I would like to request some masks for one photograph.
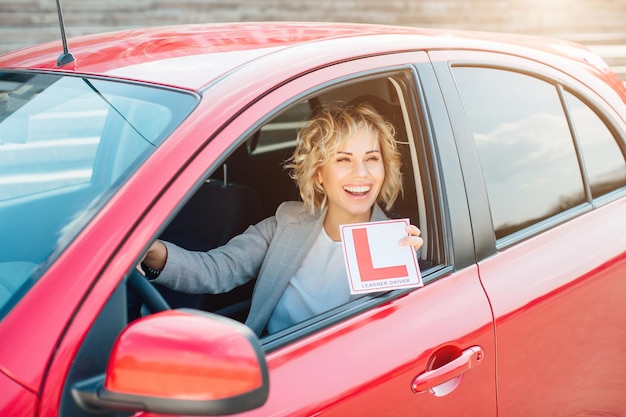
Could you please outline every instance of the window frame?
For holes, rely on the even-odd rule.
[[[579,162],[585,183],[585,189],[588,201],[596,208],[608,203],[622,195],[626,195],[626,185],[622,186],[603,194],[594,197],[591,188],[591,182],[588,175],[584,152],[579,133],[576,128],[575,119],[572,114],[566,95],[569,94],[584,104],[592,112],[597,116],[611,134],[621,154],[626,166],[626,140],[624,134],[620,131],[607,113],[603,108],[596,105],[590,97],[583,96],[577,92],[560,82],[558,85],[560,95],[574,141],[579,158]]]
[[[222,155],[212,164],[180,203],[178,208],[160,228],[164,229],[205,181],[205,179],[221,174],[223,165],[228,163],[228,158],[242,147],[253,153],[255,147],[250,145],[256,132],[291,108],[306,100],[324,95],[354,83],[372,80],[392,79],[396,81],[395,91],[399,93],[403,119],[407,131],[413,164],[418,163],[417,169],[424,169],[416,174],[415,164],[411,167],[416,181],[420,179],[429,184],[424,191],[429,196],[418,198],[432,207],[422,210],[428,212],[428,220],[437,219],[438,231],[432,233],[437,237],[435,245],[438,245],[437,256],[444,257],[444,261],[425,271],[422,275],[426,284],[448,274],[455,269],[454,251],[450,248],[451,230],[447,216],[447,209],[442,201],[443,193],[439,167],[434,156],[425,156],[424,152],[433,152],[433,141],[425,120],[429,117],[418,110],[424,103],[415,68],[408,64],[379,69],[356,72],[347,76],[332,80],[301,92],[263,115],[229,146],[230,151]],[[327,311],[272,335],[263,337],[262,342],[266,352],[270,352],[327,328],[419,289],[413,288],[386,292],[382,294],[367,295],[356,300]],[[425,161],[431,161],[427,166]]]
[[[445,210],[442,203],[441,182],[439,171],[432,153],[432,141],[426,125],[424,112],[418,111],[424,103],[416,72],[409,65],[375,71],[369,71],[353,74],[306,91],[269,113],[257,124],[256,129],[260,129],[291,107],[296,106],[303,101],[323,96],[341,89],[350,84],[385,78],[395,81],[395,89],[399,99],[411,154],[412,171],[414,176],[415,186],[420,179],[422,185],[428,184],[427,189],[422,191],[422,196],[417,199],[418,210],[426,212],[427,220],[420,219],[421,223],[438,218],[437,225],[438,229],[433,245],[438,246],[438,255],[446,260],[429,269],[422,275],[425,285],[450,273],[453,269],[452,251],[448,243],[451,239],[446,234],[450,230],[445,226],[447,217],[443,217]],[[315,333],[405,295],[420,288],[411,288],[385,292],[381,294],[366,295],[356,300],[327,311],[274,334],[263,337],[261,341],[267,353],[290,344],[296,340]],[[426,205],[431,205],[429,209],[419,209],[420,202]],[[237,142],[250,142],[249,135]]]
[[[564,102],[563,88],[588,105],[603,121],[610,128],[623,153],[626,146],[626,125],[615,109],[614,96],[605,99],[591,88],[596,87],[601,91],[607,87],[601,80],[593,79],[583,81],[561,71],[556,66],[521,57],[498,52],[465,51],[438,51],[429,53],[433,62],[438,81],[442,89],[455,135],[463,170],[469,200],[482,198],[486,199],[487,211],[472,210],[472,223],[477,250],[477,261],[483,259],[527,239],[612,201],[626,194],[626,187],[587,201],[580,205],[557,214],[514,233],[496,240],[481,167],[472,133],[466,121],[462,103],[454,81],[452,67],[474,67],[512,71],[543,80],[557,87],[560,101]],[[563,109],[571,131],[571,115],[564,104]],[[585,172],[581,170],[584,186],[587,190],[589,181]],[[572,131],[572,136],[577,154],[581,151],[579,144]],[[585,167],[579,163],[580,170]]]
[[[532,219],[528,219],[521,224],[532,221],[533,223],[501,237],[496,237],[496,244],[498,247],[505,246],[511,241],[517,241],[525,236],[528,231],[538,225],[545,224],[548,228],[556,220],[563,216],[567,217],[567,213],[576,213],[578,209],[590,203],[590,194],[588,180],[584,171],[584,167],[580,150],[572,128],[572,121],[567,109],[564,97],[560,85],[554,81],[527,71],[522,71],[503,66],[465,65],[454,64],[450,68],[454,79],[453,68],[474,68],[500,71],[525,76],[540,82],[544,82],[554,90],[554,94],[553,98],[557,100],[560,106],[559,109],[563,117],[560,121],[565,123],[569,136],[566,140],[572,144],[574,153],[574,160],[577,165],[577,171],[580,175],[580,190],[584,195],[583,200],[576,204],[568,208],[546,216],[538,220]],[[468,129],[470,129],[473,143],[477,153],[479,153],[474,136],[474,134],[467,120]],[[493,220],[492,206],[490,202],[490,212]],[[486,189],[487,183],[483,175],[483,182]],[[482,172],[483,167],[483,163],[479,158]],[[494,235],[497,229],[493,224]]]

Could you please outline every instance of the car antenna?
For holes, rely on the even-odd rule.
[[[62,41],[63,47],[63,52],[57,59],[56,63],[57,67],[63,66],[75,61],[74,56],[69,52],[68,48],[67,41],[63,19],[60,3],[60,0],[56,0],[56,3],[58,15]]]

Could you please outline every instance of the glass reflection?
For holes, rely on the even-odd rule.
[[[621,187],[626,186],[626,167],[624,155],[610,129],[592,109],[579,99],[570,93],[566,93],[567,104],[573,119],[577,138],[581,147],[586,169],[586,174],[591,187],[592,197],[597,197]]]
[[[519,73],[495,69],[454,67],[453,72],[476,144],[482,166],[497,238],[501,238],[585,201],[583,182],[571,134],[556,88],[547,82]]]

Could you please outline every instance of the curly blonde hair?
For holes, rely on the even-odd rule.
[[[371,105],[364,103],[353,105],[341,102],[323,108],[317,112],[313,116],[298,133],[296,148],[291,158],[286,161],[285,167],[291,170],[290,176],[296,181],[305,206],[312,212],[317,208],[324,208],[326,204],[326,195],[322,186],[316,179],[317,172],[340,148],[344,142],[355,135],[359,129],[365,128],[376,134],[380,145],[385,175],[377,200],[386,210],[390,210],[398,196],[402,191],[401,158],[396,144],[394,127],[381,116]]]

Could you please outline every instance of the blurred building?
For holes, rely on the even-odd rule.
[[[429,27],[537,34],[555,36],[584,43],[602,55],[626,80],[626,0],[100,0],[60,0],[68,36],[146,26],[233,21],[275,21],[279,20],[360,22]],[[0,53],[6,52],[49,40],[59,39],[59,28],[55,0],[0,0]]]

